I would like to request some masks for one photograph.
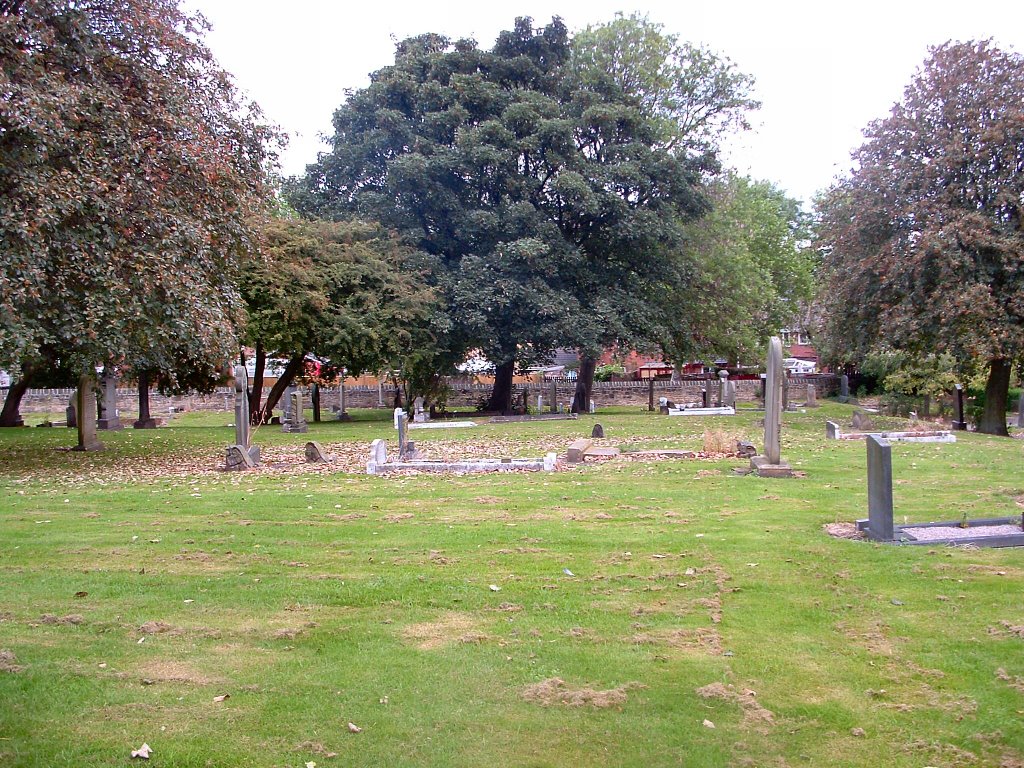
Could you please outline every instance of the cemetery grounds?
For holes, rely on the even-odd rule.
[[[354,411],[355,422],[310,423],[308,434],[285,434],[271,425],[254,430],[264,467],[244,474],[220,471],[233,431],[228,413],[183,414],[158,430],[100,433],[107,450],[85,455],[57,450],[75,443],[70,429],[0,430],[0,766],[107,766],[131,764],[130,752],[148,743],[153,766],[853,766],[1023,766],[1024,758],[1024,550],[880,545],[828,535],[867,515],[865,444],[824,439],[826,418],[849,425],[852,407],[826,402],[822,408],[784,416],[782,452],[799,476],[778,480],[732,473],[748,461],[714,454],[696,459],[617,459],[546,472],[481,475],[362,474],[372,438],[396,439],[389,411]],[[958,432],[956,444],[893,444],[896,522],[1017,515],[1024,504],[1024,442]],[[760,413],[742,408],[736,417],[671,418],[623,406],[577,420],[412,432],[429,456],[542,456],[603,425],[606,445],[629,450],[668,448],[702,449],[743,439],[761,445]],[[315,439],[338,458],[335,465],[304,465],[304,442]]]

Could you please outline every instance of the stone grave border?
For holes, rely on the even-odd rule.
[[[949,430],[933,430],[920,432],[910,431],[880,431],[844,433],[836,422],[826,421],[826,438],[838,440],[864,440],[870,435],[894,442],[947,443],[956,443],[956,436]]]

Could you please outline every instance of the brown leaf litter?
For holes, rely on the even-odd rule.
[[[723,649],[720,634],[713,628],[686,629],[655,630],[636,634],[630,640],[636,645],[660,645],[682,650],[699,651],[715,656],[722,655]]]
[[[1007,635],[1021,639],[1024,639],[1024,625],[1015,625],[1008,621],[1000,621],[1000,627],[989,627],[988,634],[996,636],[1003,636]]]
[[[40,616],[39,622],[43,624],[68,626],[69,625],[79,625],[84,623],[84,617],[78,614],[71,614],[61,617],[51,614],[44,614]]]
[[[1009,674],[1002,668],[998,668],[995,674],[998,679],[1008,684],[1012,688],[1024,694],[1024,677]]]
[[[13,651],[4,649],[0,649],[0,672],[18,673],[23,671],[25,667],[16,663],[17,659]]]
[[[864,535],[856,529],[856,523],[844,522],[836,522],[823,525],[824,531],[830,536],[841,539],[854,540],[864,539]]]
[[[529,702],[547,706],[558,704],[574,707],[590,706],[598,708],[621,707],[626,703],[628,691],[647,687],[637,682],[630,682],[613,689],[597,690],[586,687],[572,688],[562,679],[554,677],[526,686],[522,692],[522,698]]]
[[[773,713],[761,705],[756,699],[756,693],[748,689],[741,691],[736,690],[732,684],[726,685],[720,682],[715,682],[696,689],[696,694],[705,699],[718,699],[739,705],[743,712],[743,725],[759,727],[774,724],[774,717]]]

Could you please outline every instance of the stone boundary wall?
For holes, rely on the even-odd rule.
[[[200,411],[231,412],[234,407],[234,390],[225,386],[208,395],[164,396],[153,390],[149,396],[152,416],[165,418],[176,412]],[[648,406],[650,381],[626,382],[594,382],[593,397],[596,406]],[[74,394],[75,389],[29,389],[21,401],[21,413],[47,413],[56,421],[65,419],[65,410]],[[717,392],[717,380],[706,378],[676,381],[655,380],[655,398],[664,397],[680,402],[700,401],[701,388],[708,387],[714,396]],[[831,375],[813,375],[789,377],[789,396],[792,401],[801,402],[806,398],[806,384],[813,383],[817,388],[817,397],[825,397],[838,394],[839,378]],[[379,387],[357,386],[346,387],[347,408],[393,407],[395,388],[389,384],[383,388],[383,406],[380,405],[380,391]],[[450,410],[475,408],[487,398],[492,385],[453,385],[447,405]],[[536,408],[538,394],[544,396],[546,405],[551,389],[551,381],[540,384],[516,384],[513,388],[515,402],[519,402],[524,389],[528,390],[528,399],[531,409]],[[135,388],[117,388],[118,407],[122,420],[138,412],[138,394]],[[735,381],[738,401],[751,402],[756,401],[760,386],[760,380],[740,379]],[[339,394],[336,388],[321,388],[321,408],[326,418],[339,403]],[[564,405],[571,403],[576,384],[568,380],[556,381],[558,401]],[[309,387],[302,387],[305,403],[309,406]],[[6,390],[0,390],[0,401],[6,396]],[[271,391],[268,387],[263,390],[265,396]]]

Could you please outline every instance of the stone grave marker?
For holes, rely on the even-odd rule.
[[[873,428],[873,423],[869,415],[865,412],[860,410],[855,410],[852,416],[852,428],[859,431],[867,431]]]
[[[892,482],[891,447],[887,441],[874,435],[868,435],[865,441],[867,449],[868,501],[869,521],[867,531],[868,538],[879,541],[892,541],[894,537]]]
[[[398,431],[398,438],[399,446],[398,457],[399,461],[403,461],[413,456],[415,452],[415,444],[408,440],[408,417],[404,410],[400,408],[396,408],[394,414],[396,427]]]
[[[334,461],[334,456],[326,453],[321,445],[316,441],[311,441],[306,443],[305,448],[305,458],[308,463],[330,463]]]
[[[655,409],[655,380],[652,375],[652,377],[649,381],[648,400],[648,411],[653,412]]]
[[[1018,403],[1018,411],[1016,425],[1019,428],[1024,428],[1024,391],[1023,389]]]
[[[552,380],[550,387],[550,408],[552,413],[558,412],[558,404],[557,400],[558,396],[557,387],[557,381]]]
[[[808,383],[807,388],[806,407],[810,408],[814,408],[818,407],[816,396],[816,386]]]
[[[849,399],[849,376],[843,373],[840,377],[840,397],[843,402]]]
[[[313,421],[318,424],[321,420],[321,390],[318,383],[314,382],[311,386],[311,403],[313,414]]]
[[[226,452],[226,469],[230,471],[237,471],[251,469],[258,465],[260,452],[258,446],[250,446],[250,439],[251,435],[248,393],[248,380],[246,367],[238,364],[234,369],[235,397],[235,444],[229,447]]]
[[[599,422],[593,426],[591,438],[605,438],[603,427]]]
[[[77,428],[77,410],[76,406],[77,398],[77,390],[76,393],[71,396],[69,400],[69,404],[66,409],[66,426],[69,428]]]
[[[751,458],[751,468],[755,470],[759,476],[772,477],[792,477],[791,467],[781,460],[781,434],[783,407],[783,388],[785,377],[781,339],[777,337],[771,337],[768,350],[767,363],[764,432],[764,455]]]
[[[429,413],[424,410],[424,399],[421,395],[414,399],[414,414],[413,419],[414,423],[424,423],[430,420]]]
[[[102,402],[102,407],[97,425],[98,429],[106,431],[116,431],[124,428],[120,421],[117,405],[117,378],[114,371],[105,369],[100,379]]]
[[[716,404],[717,407],[723,407],[726,405],[727,389],[727,385],[729,374],[727,370],[722,370],[718,372]]]
[[[344,378],[344,374],[339,377],[339,401],[337,417],[338,420],[347,422],[352,420],[351,416],[347,411],[347,396]]]
[[[964,431],[968,429],[964,413],[964,394],[962,384],[955,384],[955,411],[956,417],[952,424],[952,430]]]
[[[80,451],[96,451],[104,449],[102,443],[98,440],[96,432],[97,420],[97,402],[94,387],[94,378],[89,375],[84,375],[79,378],[77,395],[78,435],[78,443],[73,450]]]

